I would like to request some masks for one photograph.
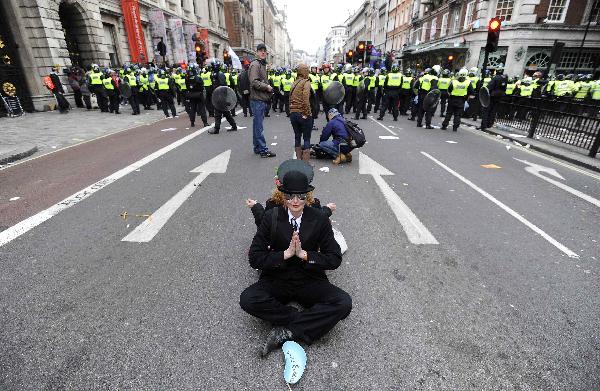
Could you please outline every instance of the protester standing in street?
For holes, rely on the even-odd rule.
[[[495,120],[496,114],[501,98],[505,96],[508,82],[507,76],[503,74],[503,69],[498,68],[495,75],[487,85],[487,89],[489,90],[490,102],[487,107],[482,108],[482,117],[481,126],[477,129],[484,130],[493,126]]]
[[[64,96],[64,90],[61,82],[59,78],[58,74],[60,67],[56,65],[52,67],[52,70],[49,76],[51,83],[45,84],[52,92],[56,99],[58,108],[61,114],[67,114],[70,108],[70,105]]]
[[[241,104],[243,111],[244,117],[247,117],[248,113],[252,118],[253,114],[250,105],[250,83],[248,75],[248,66],[246,65],[244,70],[239,75],[237,88],[241,96]]]
[[[198,72],[198,68],[193,68],[188,71],[188,77],[185,79],[188,92],[188,96],[189,102],[187,108],[190,121],[190,127],[194,127],[195,123],[196,115],[199,114],[203,122],[204,127],[208,126],[205,101],[205,90],[202,77]]]
[[[296,158],[308,162],[310,157],[310,138],[314,120],[313,121],[311,106],[311,94],[313,94],[309,77],[309,70],[307,64],[300,64],[297,71],[298,75],[298,79],[294,83],[291,89],[290,96],[290,120],[294,131],[295,139],[295,148]]]
[[[265,113],[270,102],[273,89],[268,83],[266,66],[267,50],[266,45],[262,43],[257,46],[257,58],[251,62],[248,73],[251,87],[250,92],[250,106],[254,116],[253,121],[253,147],[254,153],[266,158],[276,156],[276,154],[268,150],[265,139],[264,134],[263,122]]]

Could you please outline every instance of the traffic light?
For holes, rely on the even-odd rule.
[[[224,63],[228,65],[231,65],[232,61],[230,56],[227,50],[224,50],[223,53]]]
[[[346,54],[346,62],[349,63],[353,63],[353,58],[354,54],[353,50],[349,50]]]
[[[357,52],[362,56],[362,55],[365,51],[366,47],[366,45],[365,41],[359,41],[357,48]]]
[[[453,68],[453,63],[454,57],[453,55],[449,55],[447,58],[447,69],[452,70]]]
[[[488,33],[486,47],[486,51],[490,52],[494,52],[497,50],[501,26],[501,22],[499,18],[494,18],[489,21],[488,27]]]
[[[366,45],[366,49],[365,64],[366,64],[370,63],[371,59],[371,55],[373,50],[373,46],[371,41],[367,41]]]

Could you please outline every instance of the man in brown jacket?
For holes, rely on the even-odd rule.
[[[309,70],[307,64],[300,64],[297,69],[297,79],[292,86],[290,94],[290,118],[291,124],[294,130],[295,138],[295,148],[296,158],[308,162],[310,157],[310,139],[314,121],[312,115],[311,96],[314,103],[314,93],[311,87],[311,83],[308,76]],[[303,138],[303,143],[300,142]]]
[[[276,154],[268,150],[264,134],[263,122],[265,113],[271,100],[271,96],[273,89],[268,83],[266,65],[267,50],[266,45],[261,43],[257,47],[257,58],[251,62],[248,70],[248,74],[250,85],[250,105],[253,115],[253,141],[254,153],[259,155],[264,158],[275,157]]]

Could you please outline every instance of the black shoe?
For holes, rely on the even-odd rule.
[[[265,117],[270,117],[270,115],[269,114],[265,114]]]
[[[203,127],[207,127],[210,125],[208,123],[204,123],[203,126]]]
[[[244,117],[247,117],[247,115],[248,114],[244,113]]]
[[[219,134],[219,130],[213,129],[212,129],[207,132],[210,134]]]
[[[383,120],[383,117],[378,117],[377,120]]]
[[[362,116],[364,117],[361,117],[361,119],[365,119],[366,121],[367,117],[366,116]]]
[[[237,129],[238,131],[237,126],[236,126],[232,127],[233,128],[226,130],[229,131],[237,131]]]
[[[446,126],[442,126],[441,129],[443,130],[447,130],[447,127]]]
[[[276,154],[268,150],[260,154],[260,157],[263,158],[277,157],[276,156]]]
[[[394,120],[392,121],[398,121],[398,118],[396,117],[392,119]]]
[[[427,124],[426,129],[434,129],[432,126],[428,125]]]
[[[456,132],[457,132],[457,128],[453,128],[453,131]]]
[[[415,120],[415,118],[411,116],[411,117],[408,118],[408,120],[413,121]]]
[[[416,126],[417,127],[421,128],[422,126],[423,128],[422,124],[417,123]]]
[[[195,125],[195,124],[193,121],[190,125],[190,127],[194,127]]]
[[[280,347],[285,342],[293,339],[293,333],[289,330],[283,327],[274,327],[269,333],[264,343],[260,353],[261,357],[265,357],[272,351]]]

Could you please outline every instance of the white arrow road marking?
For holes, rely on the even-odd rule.
[[[448,167],[432,156],[425,152],[421,151],[422,154],[437,164],[445,170],[491,201],[529,228],[541,236],[557,248],[572,258],[579,258],[579,255],[560,243],[549,235],[509,207],[476,185],[472,182]]]
[[[398,134],[390,129],[386,126],[377,120],[372,116],[369,116],[369,120],[370,119],[378,124],[390,133],[395,136],[399,135]]]
[[[385,135],[383,136],[379,136],[379,139],[391,140],[395,140],[400,138],[397,136],[391,136]]]
[[[53,217],[62,211],[71,207],[112,183],[130,173],[149,163],[181,145],[195,138],[214,126],[214,123],[192,133],[166,146],[155,152],[85,188],[54,205],[28,218],[5,230],[0,233],[0,247],[6,244]],[[237,111],[238,115],[242,110]],[[102,136],[96,139],[106,137]],[[224,117],[221,121],[225,121]]]
[[[161,129],[161,132],[167,132],[172,131],[178,129],[176,128],[167,128],[165,129]]]
[[[398,221],[402,226],[410,242],[416,244],[439,244],[435,238],[420,221],[412,211],[382,178],[383,175],[395,175],[393,173],[363,153],[359,151],[359,173],[362,174],[372,175],[384,196],[388,204],[394,213]]]
[[[226,172],[230,156],[231,150],[227,150],[196,168],[189,172],[201,174],[189,183],[154,213],[125,237],[121,240],[131,242],[150,242],[177,210],[193,193],[200,184],[212,173],[224,173]]]
[[[446,142],[446,143],[453,144],[458,144],[456,143],[458,142],[449,140],[447,141]]]
[[[570,187],[565,184],[550,178],[544,177],[541,173],[546,173],[562,180],[564,179],[555,169],[547,167],[537,164],[529,162],[525,160],[514,158],[516,160],[528,165],[525,170],[533,175],[546,181],[572,194],[589,202],[598,207],[600,207],[600,200],[594,198],[582,192]]]

